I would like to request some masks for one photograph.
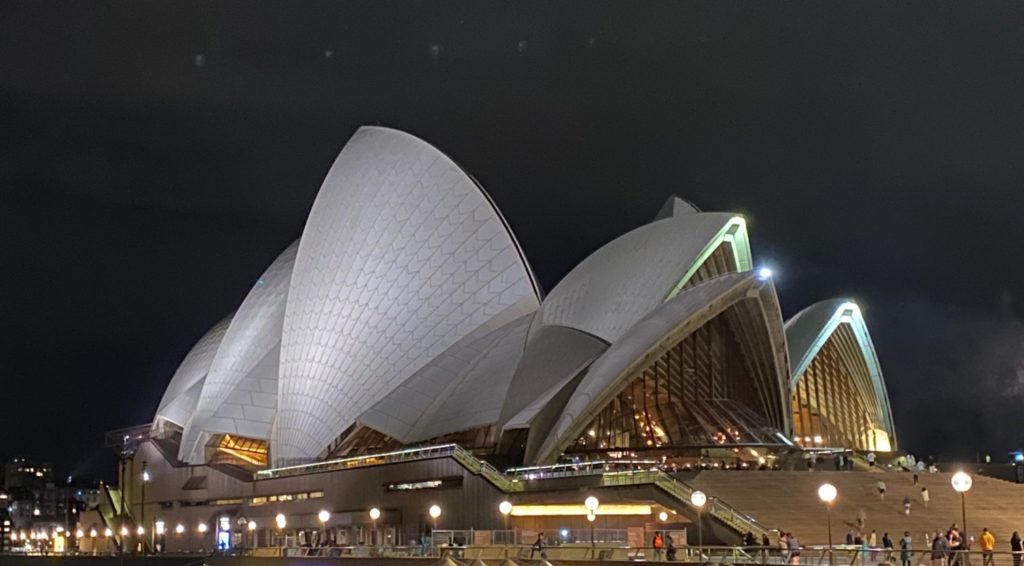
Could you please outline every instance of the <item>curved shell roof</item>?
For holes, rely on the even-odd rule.
[[[422,140],[395,130],[370,126],[357,131],[332,166],[314,204],[302,236],[289,291],[282,337],[278,415],[271,448],[276,462],[312,460],[362,414],[439,355],[487,322],[524,300],[539,304],[534,278],[510,230],[485,192],[450,159]]]
[[[761,280],[749,272],[726,274],[687,289],[640,320],[593,363],[567,402],[564,410],[541,447],[537,456],[540,462],[550,462],[574,439],[600,409],[612,399],[635,371],[658,356],[669,343],[675,343],[718,314],[743,299],[756,297],[767,324],[767,331],[771,341],[771,367],[778,383],[773,384],[775,408],[784,419],[789,411],[786,384],[787,370],[781,314],[770,282]],[[772,328],[778,328],[777,334],[772,332]]]
[[[752,268],[745,224],[742,218],[732,214],[718,213],[699,213],[683,208],[685,212],[661,219],[633,230],[607,244],[589,256],[569,273],[546,297],[534,324],[565,326],[577,329],[595,336],[608,343],[614,343],[635,323],[681,289],[708,256],[724,241],[733,243],[738,272]]]
[[[882,413],[879,417],[891,436],[895,439],[895,431],[893,418],[884,379],[875,349],[859,306],[850,298],[837,298],[822,301],[809,306],[787,321],[785,328],[791,366],[790,377],[790,389],[795,388],[799,380],[811,362],[840,324],[846,323],[850,324],[869,373],[873,390]]]
[[[202,463],[205,456],[203,450],[209,433],[231,433],[253,438],[269,438],[276,411],[278,380],[278,360],[287,293],[298,246],[297,241],[280,254],[259,278],[235,314],[213,359],[195,411],[184,431],[178,459],[195,464]]]
[[[232,319],[231,314],[217,323],[199,339],[180,364],[167,387],[159,405],[154,422],[163,419],[184,427],[190,418],[198,400],[201,383],[206,377],[214,357]]]

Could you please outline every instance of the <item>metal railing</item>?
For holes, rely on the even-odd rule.
[[[373,466],[454,456],[457,451],[465,451],[453,443],[430,447],[406,449],[391,452],[346,458],[260,470],[254,473],[254,480],[261,480],[279,478]]]

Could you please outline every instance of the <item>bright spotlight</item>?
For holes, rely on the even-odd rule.
[[[760,279],[765,280],[770,279],[773,275],[773,271],[768,267],[762,267],[758,268],[757,274]]]

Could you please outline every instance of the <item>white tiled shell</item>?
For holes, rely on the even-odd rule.
[[[237,311],[213,360],[195,411],[184,431],[178,459],[194,464],[204,464],[204,445],[210,434],[227,433],[253,438],[269,439],[277,405],[278,361],[287,294],[298,246],[297,241],[280,254],[259,278]]]
[[[403,442],[411,443],[495,423],[498,417],[514,372],[523,352],[533,309],[524,315],[521,309],[512,309],[518,317],[496,329],[484,327],[468,336],[431,361],[411,378],[395,389],[360,418],[360,422]]]
[[[534,323],[534,328],[544,325],[566,326],[591,334],[609,343],[614,343],[627,329],[666,300],[671,292],[719,233],[737,215],[721,213],[697,213],[691,211],[670,216],[632,230],[600,248],[573,269],[546,297]],[[749,257],[740,259],[749,264]]]
[[[206,377],[214,357],[232,318],[230,314],[216,324],[202,336],[185,357],[172,377],[159,405],[154,422],[163,419],[184,427],[195,408],[198,395],[194,397],[186,394]]]
[[[430,145],[410,135],[385,128],[371,127],[358,130],[332,166],[313,206],[303,234],[288,295],[281,354],[278,415],[272,442],[275,462],[313,459],[356,419],[437,356],[506,309],[525,299],[537,300],[536,284],[510,230],[486,194],[460,167]]]

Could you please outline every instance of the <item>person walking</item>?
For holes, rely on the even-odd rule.
[[[666,559],[669,561],[675,561],[677,557],[677,551],[675,546],[673,537],[670,535],[666,535],[665,539],[666,541]]]
[[[857,518],[858,530],[863,532],[866,522],[866,514],[863,508],[858,510]]]
[[[884,501],[886,490],[886,484],[883,480],[877,481],[877,488],[879,495],[880,500]]]
[[[918,472],[915,468],[912,473],[913,483],[915,487],[919,485],[919,474]]]
[[[882,544],[884,551],[884,561],[888,562],[892,561],[892,557],[894,548],[894,544],[888,532],[884,532],[882,539]]]
[[[987,528],[983,528],[980,538],[979,543],[981,547],[983,558],[983,566],[993,566],[993,552],[995,548],[996,541],[993,535]]]
[[[869,452],[867,456],[867,459],[869,467],[874,467],[875,465],[876,460],[876,456],[874,452]]]
[[[1022,556],[1024,556],[1024,542],[1018,532],[1014,531],[1011,537],[1010,542],[1013,564],[1013,566],[1021,566]]]
[[[545,560],[547,559],[546,548],[547,547],[545,535],[543,532],[540,532],[537,537],[531,548],[530,558],[533,559],[535,552],[539,552],[540,557]]]
[[[905,516],[909,517],[911,510],[911,500],[909,495],[904,497],[903,502]]]
[[[909,531],[905,531],[904,535],[900,542],[901,553],[900,554],[901,566],[911,566],[911,560],[913,551],[912,546],[912,539]]]
[[[930,499],[930,495],[928,489],[925,487],[921,487],[921,497],[925,508],[927,509]]]

